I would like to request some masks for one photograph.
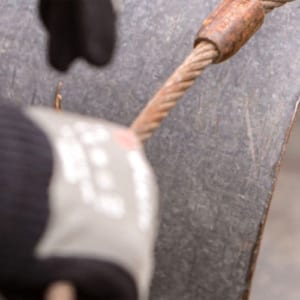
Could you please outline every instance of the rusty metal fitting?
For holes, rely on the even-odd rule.
[[[252,36],[261,26],[263,24],[265,13],[264,8],[260,0],[223,0],[213,13],[205,20],[197,36],[195,43],[195,47],[202,41],[208,41],[214,44],[219,51],[219,55],[213,63],[220,63],[237,53],[240,49]]]

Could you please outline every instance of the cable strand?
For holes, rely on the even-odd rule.
[[[261,0],[263,7],[264,5],[265,13],[270,13],[273,9],[278,8],[286,4],[286,3],[294,1],[295,0]]]
[[[214,44],[205,41],[200,43],[170,77],[149,102],[144,109],[136,119],[131,126],[131,129],[135,131],[141,142],[144,142],[150,138],[155,131],[155,130],[159,128],[162,122],[169,114],[171,110],[175,107],[177,103],[184,95],[189,88],[193,86],[197,78],[200,77],[205,69],[216,60],[219,54],[217,49]],[[294,0],[261,0],[261,1],[266,13],[270,12],[274,9]]]

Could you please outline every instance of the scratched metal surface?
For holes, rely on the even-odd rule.
[[[162,219],[157,250],[157,261],[152,293],[152,300],[192,300],[196,299],[215,300],[240,300],[247,289],[251,258],[270,197],[275,176],[275,171],[300,91],[300,34],[299,1],[268,15],[263,28],[237,56],[230,61],[209,69],[173,112],[162,128],[147,146],[147,151],[159,180],[161,195]],[[162,82],[190,51],[194,36],[201,22],[218,1],[190,0],[185,1],[177,0],[125,0],[119,24],[119,45],[113,64],[105,69],[97,70],[80,62],[75,64],[69,74],[61,75],[49,69],[45,61],[45,36],[41,24],[37,21],[34,0],[0,0],[0,95],[4,102],[19,105],[36,105],[51,106],[56,84],[60,78],[64,83],[64,109],[119,122],[123,124],[129,124]]]
[[[268,219],[260,254],[257,269],[255,274],[251,296],[251,300],[285,300],[299,300],[300,290],[299,282],[300,274],[300,220],[299,216],[300,210],[300,204],[299,200],[300,194],[300,187],[299,183],[300,173],[300,120],[298,117],[297,124],[293,131],[286,156],[284,160]]]

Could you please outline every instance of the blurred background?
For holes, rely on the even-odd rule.
[[[253,286],[251,300],[300,300],[300,200],[300,119],[298,114],[297,121],[292,133],[288,146],[287,152],[284,159],[278,181],[264,235]]]

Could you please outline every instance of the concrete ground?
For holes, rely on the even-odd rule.
[[[300,300],[300,121],[298,116],[298,120],[292,134],[277,186],[275,193],[264,237],[255,277],[254,282],[251,300]]]

